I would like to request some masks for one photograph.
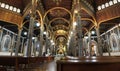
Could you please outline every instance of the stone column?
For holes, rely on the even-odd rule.
[[[3,32],[2,28],[0,28],[0,42],[2,40],[2,36]]]
[[[67,52],[67,55],[70,55],[69,44],[68,42],[67,44],[67,50],[66,48]]]
[[[107,46],[109,56],[111,56],[110,51],[110,44],[109,40],[110,40],[107,34],[105,36],[108,44],[108,48]]]
[[[49,47],[49,41],[47,37],[47,33],[46,35],[45,44],[45,51],[47,54],[47,50]]]
[[[21,45],[22,49],[21,47],[21,53],[23,53],[24,47],[24,36],[22,39],[22,47]]]
[[[92,32],[88,31],[88,43],[89,41],[88,48],[88,52],[90,56],[92,56],[91,51],[92,51],[91,46],[91,33]]]
[[[77,30],[78,42],[79,54],[77,55],[82,56],[83,56],[83,41],[82,34],[82,30],[81,19],[80,21],[81,18],[79,13],[75,15],[77,16],[76,17],[77,27],[76,26]]]
[[[27,56],[30,57],[31,56],[31,52],[32,42],[33,33],[34,27],[35,17],[36,13],[37,1],[39,0],[32,0],[32,4],[30,18],[29,28],[28,35],[28,39],[27,40],[28,44],[27,48],[28,52],[27,50]]]
[[[12,39],[11,42],[12,40],[11,45],[10,51],[11,53],[11,57],[13,54],[13,49],[15,46],[15,35],[13,35]]]
[[[3,34],[3,30],[1,26],[0,31],[0,49],[1,47],[2,38]],[[0,50],[1,52],[1,48]]]
[[[40,42],[39,55],[37,56],[42,56],[43,44],[43,32],[44,31],[40,30],[40,39],[39,37]]]
[[[118,35],[118,41],[120,38],[120,34],[119,29],[120,27],[118,25],[117,29]],[[117,45],[120,46],[120,44]],[[120,52],[120,47],[119,50]],[[119,42],[120,42],[120,41],[119,40]]]
[[[97,27],[96,28],[97,38],[98,44],[98,48],[99,56],[103,56],[101,44],[100,34],[99,30],[99,26]]]
[[[31,55],[32,42],[33,33],[34,27],[34,23],[35,19],[34,19],[33,15],[31,15],[30,20],[29,26],[28,39],[27,40],[28,44],[27,51],[28,49],[27,54],[27,56],[30,57]]]
[[[16,45],[15,56],[18,56],[20,44],[20,40],[22,29],[23,28],[18,28],[18,34],[17,41]]]

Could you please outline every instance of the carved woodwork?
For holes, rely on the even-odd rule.
[[[19,14],[12,12],[8,10],[0,9],[0,20],[3,21],[11,23],[18,25],[21,25],[22,20],[22,16]]]

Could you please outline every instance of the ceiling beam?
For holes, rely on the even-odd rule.
[[[80,4],[81,2],[81,9],[85,10],[91,17],[92,15],[92,18],[95,18],[95,11],[92,11],[88,5],[81,0]]]

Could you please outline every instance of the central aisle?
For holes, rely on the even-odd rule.
[[[31,71],[57,71],[56,68],[56,62],[54,61],[50,61],[52,62],[46,62],[42,64],[38,67],[35,69],[30,70]],[[35,66],[35,65],[34,64],[34,66]],[[28,71],[29,71],[29,70],[28,70]]]
[[[48,64],[46,71],[56,71],[56,63],[57,62],[53,61],[49,63]]]
[[[50,62],[44,62],[44,63],[39,65],[39,67],[37,64],[37,67],[32,69],[28,69],[27,71],[57,71],[56,68],[56,62],[54,61]],[[24,71],[26,71],[25,69]],[[34,66],[35,66],[35,65],[34,64]]]

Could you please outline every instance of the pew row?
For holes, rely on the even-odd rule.
[[[120,71],[120,57],[64,57],[66,58],[62,58],[62,59],[57,61],[57,71]]]
[[[3,67],[8,66],[14,66],[15,70],[16,71],[20,70],[19,69],[19,66],[23,64],[27,65],[35,63],[40,63],[45,61],[49,61],[47,62],[54,60],[54,57],[25,57],[17,56],[19,57],[13,56],[0,56],[0,66],[5,66]]]

